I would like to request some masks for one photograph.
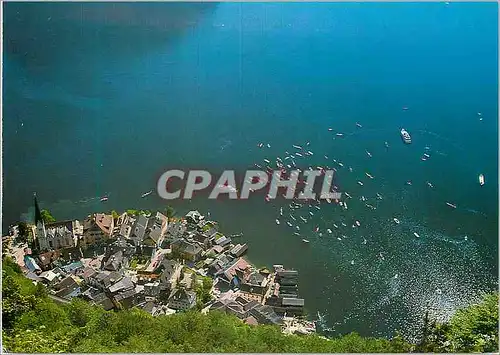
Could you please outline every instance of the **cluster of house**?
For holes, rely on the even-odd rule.
[[[183,218],[169,219],[159,212],[148,217],[144,215],[132,216],[125,213],[116,218],[110,215],[97,213],[89,216],[81,223],[77,220],[46,224],[39,220],[34,229],[37,252],[36,257],[30,248],[25,248],[24,263],[28,277],[49,287],[51,297],[62,302],[77,296],[108,310],[139,307],[154,315],[166,314],[189,309],[197,306],[206,311],[218,310],[233,314],[249,324],[283,324],[284,316],[302,316],[304,309],[304,299],[300,298],[298,291],[298,271],[285,269],[280,265],[275,265],[273,270],[257,269],[243,257],[248,248],[246,244],[233,243],[232,238],[224,235],[218,230],[216,222],[208,221],[197,211],[191,211]],[[204,278],[212,279],[211,300],[203,305],[199,294]]]

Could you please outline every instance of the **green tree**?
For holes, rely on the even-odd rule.
[[[175,216],[177,212],[175,210],[172,206],[167,206],[164,211],[165,211],[165,215],[167,218],[171,218]]]
[[[24,243],[28,241],[30,231],[29,228],[28,224],[25,222],[19,222],[18,225],[18,235],[17,237],[18,241]]]
[[[480,303],[458,310],[449,322],[442,324],[435,322],[431,325],[427,339],[426,346],[422,351],[445,352],[498,352],[499,348],[498,341],[498,293],[493,293],[485,296]]]
[[[37,301],[34,295],[23,295],[21,286],[14,276],[9,275],[4,270],[2,273],[2,311],[3,329],[11,329],[19,317],[31,310],[35,307]]]
[[[115,221],[119,218],[120,215],[114,210],[112,210],[111,213],[112,216]]]
[[[44,209],[40,211],[42,219],[46,225],[47,224],[48,224],[56,222],[56,220],[48,210]]]

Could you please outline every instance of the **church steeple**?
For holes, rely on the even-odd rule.
[[[38,203],[36,193],[34,194],[35,212],[35,222],[36,230],[35,235],[36,241],[35,243],[41,251],[49,249],[49,245],[47,239],[47,235],[44,222],[42,218],[41,212]]]
[[[43,225],[44,223],[41,214],[41,212],[38,203],[36,195],[36,193],[34,193],[35,212],[35,225],[39,225],[38,224],[40,221]]]

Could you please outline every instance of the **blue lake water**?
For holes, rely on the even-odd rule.
[[[446,319],[453,311],[478,299],[482,293],[497,289],[498,245],[498,71],[497,4],[449,3],[383,3],[153,4],[6,3],[4,7],[4,95],[3,119],[4,147],[3,228],[21,218],[31,218],[32,193],[36,190],[43,208],[49,208],[58,219],[81,218],[92,211],[133,208],[162,208],[168,204],[154,194],[143,200],[140,194],[156,187],[156,180],[166,168],[243,169],[293,150],[292,145],[309,143],[314,156],[301,161],[308,165],[334,165],[333,158],[346,166],[338,169],[336,184],[353,196],[347,211],[325,203],[300,230],[310,242],[306,247],[287,225],[289,209],[284,201],[266,203],[260,198],[238,201],[196,199],[171,203],[181,214],[193,208],[212,215],[228,234],[242,231],[250,248],[249,259],[259,265],[283,264],[300,270],[300,292],[312,317],[320,311],[333,334],[355,331],[368,335],[389,335],[400,329],[408,338],[416,335],[426,309],[437,319]],[[404,146],[398,132],[403,126],[412,134],[413,144]],[[368,210],[359,197],[365,196],[378,210]],[[483,188],[477,183],[480,172],[487,178]],[[109,201],[103,205],[98,198],[108,193]],[[427,146],[430,160],[420,160]],[[355,219],[361,222],[359,229],[350,227]],[[448,208],[444,202],[456,203],[457,209]],[[312,232],[319,225],[324,235]],[[260,141],[272,147],[257,148]],[[295,213],[306,217],[309,209]],[[365,171],[376,177],[368,180]],[[285,217],[278,216],[282,205]],[[402,222],[395,226],[394,216]]]

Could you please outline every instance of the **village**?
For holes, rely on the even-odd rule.
[[[47,286],[51,298],[56,302],[69,303],[75,296],[110,311],[137,307],[153,315],[167,315],[188,310],[198,310],[203,313],[214,311],[222,311],[236,316],[248,325],[271,324],[279,326],[285,334],[308,334],[316,331],[315,324],[304,319],[304,299],[300,297],[298,290],[298,271],[285,269],[282,265],[274,265],[272,269],[262,268],[258,269],[244,258],[248,248],[247,244],[232,242],[241,235],[228,236],[219,231],[217,222],[208,220],[197,211],[191,211],[181,218],[170,218],[159,212],[148,214],[139,212],[116,215],[101,213],[90,214],[84,221],[72,220],[44,223],[35,196],[35,224],[30,226],[31,240],[26,243],[15,243],[19,231],[17,226],[12,227],[8,236],[3,238],[3,248],[21,267],[27,278]]]

